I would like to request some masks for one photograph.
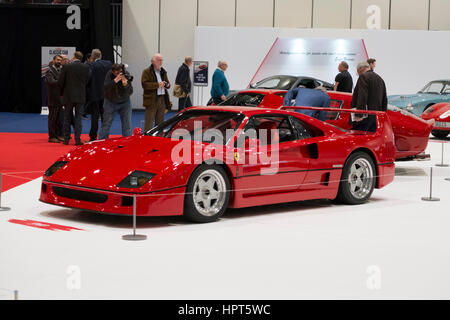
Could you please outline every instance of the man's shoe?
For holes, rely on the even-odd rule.
[[[81,141],[76,141],[75,145],[78,146],[85,144]]]
[[[64,141],[64,137],[60,136],[59,136],[55,138],[62,142]]]
[[[56,138],[50,138],[49,137],[48,142],[53,143],[60,143],[60,140]]]

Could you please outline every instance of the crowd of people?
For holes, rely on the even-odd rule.
[[[133,78],[126,69],[126,65],[114,63],[103,59],[100,49],[93,49],[83,63],[83,54],[77,50],[70,61],[66,56],[55,55],[45,76],[49,114],[48,125],[49,142],[69,144],[71,137],[71,128],[73,126],[75,145],[81,145],[82,117],[90,113],[91,125],[89,133],[89,142],[108,138],[113,120],[117,113],[120,117],[122,128],[122,136],[130,136],[132,108],[130,98],[133,93]],[[387,107],[386,87],[382,78],[374,72],[376,59],[369,59],[357,65],[358,80],[353,91],[353,79],[348,70],[349,66],[344,60],[338,64],[338,73],[335,78],[334,91],[353,93],[352,108],[385,111]],[[163,122],[165,113],[171,109],[172,105],[168,91],[171,87],[167,72],[163,67],[163,56],[158,53],[152,57],[150,66],[142,71],[141,82],[143,90],[143,105],[145,109],[145,119],[144,130],[147,131]],[[295,105],[317,107],[329,107],[330,99],[323,87],[301,87],[288,91],[284,99],[284,105],[289,105],[294,98]],[[193,62],[192,57],[187,56],[178,70],[173,91],[174,96],[179,99],[179,110],[192,106],[191,95],[192,83],[190,77],[190,68]],[[220,60],[212,76],[211,103],[218,104],[226,100],[229,93],[229,85],[225,75],[228,65],[226,61]],[[355,116],[354,128],[359,130],[376,131],[376,121],[374,116]],[[324,120],[325,113],[302,109],[301,112]],[[102,124],[99,130],[99,120]]]
[[[353,90],[353,80],[351,75],[348,71],[349,67],[347,62],[343,61],[339,63],[338,68],[339,73],[335,77],[334,91],[353,93],[352,98],[351,107],[360,110],[386,111],[387,107],[387,96],[386,87],[384,81],[374,70],[376,64],[376,60],[372,58],[357,65],[358,80]],[[283,106],[291,105],[291,101],[295,99],[295,106],[316,107],[321,107],[328,108],[330,105],[330,98],[325,92],[327,91],[322,87],[315,87],[312,83],[310,87],[301,87],[289,90],[284,97]],[[366,115],[356,114],[352,116],[353,125],[351,129],[372,132],[376,131],[376,115]],[[295,111],[317,118],[322,121],[325,120],[326,112],[304,109]]]
[[[70,62],[67,57],[60,55],[55,55],[46,73],[45,78],[47,89],[47,102],[49,111],[48,122],[49,142],[69,144],[71,137],[71,126],[74,130],[75,145],[81,145],[85,143],[81,141],[82,123],[82,117],[90,113],[91,125],[88,142],[108,138],[113,120],[116,114],[120,116],[123,136],[131,136],[131,120],[132,110],[130,97],[133,93],[133,78],[126,69],[125,65],[110,62],[102,59],[102,52],[98,49],[94,49],[87,56],[83,63],[83,53],[76,51]],[[171,87],[166,70],[162,67],[163,59],[162,54],[155,54],[151,60],[151,65],[142,72],[141,82],[143,90],[143,105],[145,109],[145,131],[149,130],[154,126],[159,125],[164,119],[164,115],[172,106],[168,91]],[[175,86],[179,93],[174,95],[179,98],[179,109],[186,108],[192,106],[190,95],[191,89],[190,68],[193,61],[192,57],[186,57],[184,62],[179,68],[175,82]],[[102,124],[99,130],[99,120]]]

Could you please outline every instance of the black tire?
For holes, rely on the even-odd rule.
[[[189,220],[199,223],[213,222],[219,219],[227,209],[230,195],[230,182],[224,169],[219,165],[211,165],[203,164],[194,170],[188,182],[184,202],[184,217]],[[217,197],[217,199],[212,198]]]
[[[357,151],[349,156],[344,166],[339,187],[338,194],[336,200],[342,203],[354,205],[364,203],[368,201],[375,187],[376,179],[376,170],[373,159],[365,152]],[[362,172],[358,182],[358,174],[360,168]],[[358,187],[358,184],[362,184],[363,185]]]
[[[435,136],[437,138],[442,139],[446,138],[449,133],[448,131],[438,130],[432,130],[431,132],[433,136]]]

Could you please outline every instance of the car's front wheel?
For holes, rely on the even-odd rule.
[[[437,130],[432,130],[431,134],[437,138],[442,139],[446,138],[449,133],[449,131]]]
[[[375,177],[376,172],[374,163],[371,157],[366,152],[359,151],[350,155],[346,162],[343,170],[338,192],[337,201],[348,204],[361,204],[367,202],[371,195],[375,187],[376,178]]]
[[[191,221],[203,223],[215,221],[221,217],[227,208],[230,194],[230,185],[229,180],[225,171],[220,165],[202,165],[194,171],[189,180],[186,191],[184,210],[184,216]]]

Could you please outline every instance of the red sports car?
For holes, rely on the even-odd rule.
[[[393,106],[389,106],[387,112],[391,122],[395,138],[396,153],[395,158],[398,159],[415,156],[421,153],[426,149],[431,131],[433,127],[434,120],[425,120],[405,110]],[[240,92],[230,97],[219,105],[228,106],[249,106],[273,109],[277,109],[282,105],[286,90],[272,90],[251,89]],[[338,108],[351,109],[351,104],[352,94],[332,91],[325,92],[331,97],[330,107]],[[351,125],[349,121],[349,113],[328,112],[326,121],[345,129],[350,129]]]
[[[133,195],[136,195],[137,215],[148,216],[183,215],[190,220],[198,222],[208,222],[216,220],[229,208],[238,208],[312,199],[334,199],[351,205],[367,202],[374,188],[382,188],[394,179],[394,139],[390,122],[385,113],[373,112],[377,117],[377,133],[369,133],[344,130],[297,112],[249,107],[194,107],[184,110],[143,135],[136,128],[133,136],[92,142],[76,148],[56,161],[44,174],[40,198],[43,202],[63,206],[107,213],[131,215],[133,211]]]
[[[432,119],[435,120],[434,126],[431,132],[435,137],[440,138],[445,138],[450,132],[450,103],[438,103],[433,105],[424,111],[421,116],[423,119],[428,120]]]

